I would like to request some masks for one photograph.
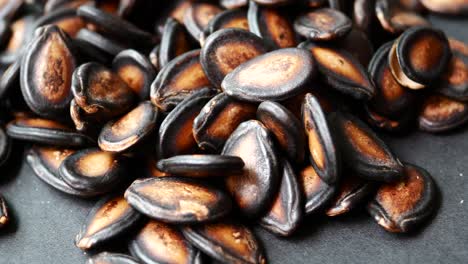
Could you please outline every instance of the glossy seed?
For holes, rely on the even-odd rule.
[[[163,67],[173,59],[182,54],[189,51],[191,49],[191,45],[188,33],[182,24],[181,24],[176,20],[172,18],[168,18],[165,24],[162,37],[158,55],[158,62],[160,67]]]
[[[197,253],[198,252],[184,237],[178,230],[176,227],[154,220],[150,220],[131,241],[129,245],[129,249],[131,253],[145,263],[174,263],[189,264],[196,263]]]
[[[404,177],[400,180],[395,182],[382,185],[378,190],[376,195],[367,207],[369,214],[374,218],[376,222],[389,232],[407,232],[418,227],[424,220],[426,220],[435,209],[436,187],[431,177],[427,171],[414,165],[409,164],[405,164],[404,173]]]
[[[241,64],[267,52],[268,50],[263,40],[254,34],[244,30],[236,29],[222,29],[210,35],[207,39],[200,53],[200,62],[207,77],[215,87],[221,87],[221,84],[226,75],[231,72]]]
[[[104,198],[97,203],[89,213],[85,222],[75,240],[75,243],[77,247],[83,250],[87,250],[93,248],[122,234],[138,222],[141,216],[138,212],[131,207],[122,196],[115,196],[117,197]]]
[[[137,180],[132,183],[125,193],[125,197],[130,205],[142,213],[154,219],[169,223],[180,224],[198,223],[215,220],[224,216],[230,212],[231,208],[231,201],[229,197],[219,190],[213,187],[188,178],[176,177],[154,177],[150,178]]]
[[[298,176],[299,176],[299,182],[302,194],[304,198],[304,202],[305,214],[309,215],[314,213],[322,209],[329,203],[336,193],[337,189],[334,185],[329,185],[320,178],[315,170],[312,166],[308,166],[303,168]]]
[[[158,73],[161,68],[161,66],[159,62],[159,55],[160,45],[156,45],[150,52],[149,55],[149,59],[155,70]]]
[[[0,126],[0,167],[5,164],[8,160],[11,154],[12,150],[12,142],[10,138],[7,134],[3,126]]]
[[[310,42],[304,42],[299,46],[310,51],[315,59],[318,66],[319,71],[326,77],[326,81],[334,88],[339,91],[349,95],[357,99],[363,99],[367,100],[373,97],[375,93],[375,89],[369,77],[367,72],[355,57],[343,49],[337,49],[330,46],[323,45]]]
[[[4,99],[10,96],[13,92],[15,88],[19,86],[20,69],[21,65],[21,60],[19,59],[14,62],[8,66],[8,67],[3,73],[1,76],[0,81],[0,99]]]
[[[250,1],[248,12],[248,22],[250,31],[262,38],[272,49],[295,47],[297,44],[295,33],[292,25],[285,15],[277,9],[268,7],[260,6],[253,1]]]
[[[73,95],[70,90],[73,72],[77,64],[70,38],[61,30],[55,26],[47,26],[42,32],[30,45],[22,59],[20,79],[21,85],[21,91],[26,102],[32,111],[39,115],[46,117],[63,119],[63,114],[68,111],[69,104],[73,97]]]
[[[295,48],[290,48],[273,51],[256,57],[242,64],[224,78],[221,86],[225,93],[239,99],[255,102],[259,102],[267,100],[277,101],[289,98],[300,93],[301,91],[316,74],[316,67],[313,59],[311,55],[307,50]]]
[[[159,73],[151,86],[151,101],[163,111],[169,111],[186,98],[195,92],[210,85],[210,82],[207,78],[202,68],[199,57],[200,57],[200,50],[193,50],[177,57],[165,66]]]
[[[88,52],[99,53],[103,53],[107,56],[113,57],[124,50],[128,49],[130,47],[126,44],[122,43],[122,42],[105,35],[102,33],[95,32],[89,29],[83,28],[78,33],[75,39],[83,44],[80,45],[86,45],[88,48]]]
[[[444,73],[441,78],[441,82],[436,87],[437,91],[449,97],[459,100],[464,101],[468,101],[468,45],[460,41],[453,39],[449,39],[449,44],[453,55]]]
[[[279,192],[272,207],[269,211],[260,221],[260,225],[275,234],[282,236],[290,236],[298,227],[302,219],[304,209],[302,199],[302,194],[297,177],[290,163],[285,158],[282,165],[283,165],[282,179]]]
[[[310,153],[310,160],[316,172],[326,183],[331,184],[335,183],[338,179],[340,174],[341,164],[340,154],[337,147],[336,142],[332,135],[325,115],[317,99],[311,94],[306,94],[302,107],[302,115],[303,125],[308,141],[308,145]]]
[[[234,174],[242,174],[244,163],[241,158],[233,156],[219,155],[180,155],[158,161],[157,166],[163,172],[178,176],[195,177],[195,178],[202,177],[222,177]]]
[[[257,119],[273,134],[280,149],[286,153],[290,161],[300,164],[304,159],[305,139],[301,123],[290,111],[277,102],[265,101],[259,105],[257,112]]]
[[[184,23],[187,29],[194,39],[198,40],[201,34],[206,28],[211,20],[214,16],[222,11],[218,6],[207,3],[194,3],[185,11],[184,18]]]
[[[383,29],[393,34],[398,34],[409,28],[416,26],[429,26],[430,22],[416,12],[411,11],[404,8],[399,5],[398,1],[386,0],[376,0],[375,7],[375,12],[378,20]]]
[[[48,13],[36,21],[36,27],[38,27],[51,24],[55,25],[61,29],[71,37],[75,37],[80,29],[84,28],[86,25],[84,21],[81,17],[77,16],[75,8],[60,8]]]
[[[118,74],[121,79],[139,96],[140,100],[148,100],[150,93],[150,86],[156,75],[156,71],[146,56],[134,50],[125,50],[117,54],[112,63],[112,68],[114,72]]]
[[[127,162],[124,157],[120,157],[113,153],[101,151],[100,149],[94,148],[90,148],[81,150],[80,150],[67,157],[62,163],[59,168],[59,172],[64,181],[74,189],[88,192],[103,193],[108,192],[127,177]]]
[[[227,10],[220,13],[215,16],[210,22],[208,26],[207,31],[211,34],[218,30],[222,29],[231,28],[243,29],[244,30],[249,31],[249,27],[247,17],[247,12],[243,9],[235,9],[231,10]]]
[[[437,0],[420,0],[421,4],[426,8],[432,12],[444,14],[455,15],[464,15],[468,14],[468,2],[465,0],[453,0],[449,1]]]
[[[136,98],[136,95],[120,77],[109,69],[104,66],[97,63],[86,63],[77,68],[73,75],[72,86],[72,90],[76,104],[88,114],[95,114],[107,119],[126,113],[133,105]]]
[[[143,165],[144,166],[143,171],[144,169],[144,173],[143,177],[160,177],[175,176],[168,173],[162,171],[157,168],[157,160],[153,157],[149,157],[151,158],[147,158]]]
[[[194,92],[194,93],[183,101],[175,108],[170,112],[161,124],[159,128],[157,146],[157,150],[159,154],[159,158],[168,158],[176,155],[193,153],[197,148],[197,144],[193,136],[193,132],[192,131],[194,120],[199,114],[204,105],[212,98],[214,94],[213,90],[206,88]]]
[[[214,152],[220,151],[226,141],[239,124],[250,119],[254,119],[257,109],[257,105],[246,102],[239,101],[229,96],[224,93],[220,93],[211,99],[202,109],[198,115],[194,120],[193,125],[193,136],[199,147],[204,150],[208,150]]]
[[[121,152],[126,151],[138,145],[150,136],[154,134],[152,133],[157,130],[156,124],[158,117],[158,110],[152,105],[150,101],[146,101],[141,103],[135,108],[117,120],[107,123],[101,130],[98,140],[99,147],[104,151]]]
[[[9,211],[4,198],[0,195],[0,229],[6,226],[10,220]]]
[[[352,24],[351,20],[344,14],[336,10],[328,8],[321,8],[296,17],[294,24],[294,28],[298,34],[315,41],[327,41],[339,38],[347,34],[351,30]]]
[[[85,146],[91,144],[94,140],[85,135],[73,130],[67,126],[58,122],[46,119],[38,118],[30,116],[18,116],[16,119],[7,124],[6,129],[8,135],[13,138],[28,141],[35,142],[41,144],[49,144],[59,146],[65,146],[72,147]]]
[[[403,168],[401,162],[395,156],[389,148],[370,128],[357,118],[347,113],[339,112],[335,112],[330,115],[330,121],[334,129],[333,130],[336,135],[343,160],[346,164],[360,176],[370,180],[391,182],[400,178]]]
[[[263,213],[266,208],[270,207],[274,199],[274,195],[278,190],[281,177],[280,165],[274,148],[272,139],[267,129],[258,121],[252,120],[240,124],[236,130],[231,134],[224,147],[222,153],[224,155],[231,155],[241,157],[245,164],[244,171],[241,175],[231,175],[226,178],[225,183],[227,189],[231,194],[244,215],[251,218]]]
[[[362,179],[353,175],[346,175],[343,180],[339,185],[337,192],[334,198],[325,213],[329,216],[336,216],[344,214],[350,211],[356,207],[360,204],[374,191],[375,187],[371,182]]]
[[[368,33],[371,32],[373,25],[374,20],[375,22],[375,0],[356,0],[354,1],[353,12],[353,22],[355,26],[356,27],[364,32]]]
[[[138,260],[130,256],[123,254],[106,252],[102,252],[88,259],[87,264],[139,264]]]
[[[30,15],[26,15],[14,21],[10,26],[11,32],[11,36],[4,50],[0,55],[0,62],[3,64],[8,64],[12,63],[19,58],[22,51],[27,45],[29,45],[34,35],[34,24],[38,16],[31,14]]]
[[[424,131],[431,132],[442,132],[450,130],[460,126],[468,122],[468,103],[457,101],[444,96],[435,94],[428,97],[424,100],[423,105],[419,114],[418,119],[419,128]]]
[[[195,226],[188,226],[183,228],[183,234],[194,246],[213,258],[224,263],[238,263],[261,264],[265,264],[266,260],[264,256],[263,251],[259,242],[252,231],[245,226],[236,223],[226,222],[221,223],[213,223]]]

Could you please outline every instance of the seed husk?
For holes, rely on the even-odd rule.
[[[115,56],[124,50],[128,49],[128,45],[122,43],[116,40],[97,32],[84,28],[78,31],[76,36],[76,40],[80,41],[91,47],[94,50],[108,55],[113,57]]]
[[[185,12],[183,20],[186,27],[188,31],[192,36],[195,40],[199,40],[201,34],[206,28],[213,17],[222,11],[218,6],[207,3],[193,3]]]
[[[156,75],[154,68],[146,56],[134,50],[125,50],[117,54],[112,63],[112,68],[114,72],[118,74],[123,81],[139,96],[140,100],[148,100],[150,93],[150,86]]]
[[[151,101],[163,111],[169,111],[172,109],[183,100],[195,92],[210,85],[210,82],[207,78],[202,68],[199,57],[200,57],[200,50],[193,50],[179,56],[166,65],[158,74],[151,86],[151,94],[150,92]]]
[[[289,161],[300,164],[304,159],[305,139],[301,123],[290,111],[278,103],[270,101],[265,101],[260,104],[257,110],[257,119],[273,134],[280,149],[287,154]]]
[[[440,84],[438,84],[436,88],[438,92],[454,99],[464,101],[468,101],[468,45],[456,39],[450,38],[449,43],[452,53],[452,57],[443,75],[442,75]]]
[[[464,15],[468,14],[468,2],[465,0],[453,0],[449,1],[433,0],[420,0],[421,3],[424,7],[432,12],[436,13],[452,15]]]
[[[87,264],[139,264],[138,260],[130,256],[123,254],[118,253],[102,252],[88,259]]]
[[[337,216],[347,213],[362,203],[375,189],[375,185],[371,182],[365,180],[352,174],[346,176],[340,183],[336,194],[334,198],[328,207],[325,214],[332,217]]]
[[[327,83],[337,90],[358,99],[368,100],[374,96],[375,92],[375,88],[370,79],[367,72],[357,59],[353,55],[342,49],[310,42],[302,42],[299,46],[308,50],[311,52],[318,66],[318,69],[326,78]]]
[[[202,109],[198,115],[194,120],[193,125],[193,136],[198,145],[201,149],[216,152],[220,151],[226,141],[239,124],[243,122],[254,118],[258,107],[254,104],[237,100],[229,96],[224,93],[220,93],[211,99]]]
[[[0,127],[0,167],[7,162],[11,154],[12,150],[12,142],[10,138],[7,134],[3,125],[1,126]]]
[[[125,158],[109,152],[105,152],[95,148],[89,148],[80,150],[67,157],[62,163],[59,168],[59,172],[64,181],[73,188],[80,191],[98,193],[105,193],[111,190],[124,180],[127,175],[128,164]]]
[[[306,215],[309,215],[317,212],[325,207],[331,200],[334,196],[338,188],[334,185],[329,185],[320,178],[317,173],[313,167],[309,165],[303,168],[298,176],[299,176],[299,182],[302,194],[304,198],[304,211]]]
[[[36,27],[44,26],[45,25],[52,24],[57,26],[71,37],[75,37],[80,29],[84,28],[86,25],[81,17],[77,16],[76,12],[76,8],[60,8],[48,13],[40,18],[36,22]]]
[[[468,120],[468,103],[455,100],[442,95],[433,94],[427,97],[424,101],[420,112],[418,118],[419,129],[428,132],[442,132],[450,130],[465,124]]]
[[[6,226],[10,220],[8,206],[7,208],[6,202],[3,196],[0,195],[0,229]]]
[[[75,243],[77,247],[83,250],[88,250],[95,247],[100,244],[116,237],[122,234],[137,223],[137,221],[141,218],[141,214],[132,208],[126,201],[123,196],[116,196],[114,197],[107,197],[100,200],[89,213],[85,222],[75,240]]]
[[[243,29],[244,30],[249,31],[249,27],[247,17],[247,11],[243,9],[233,9],[231,10],[226,10],[216,15],[210,22],[208,26],[207,31],[211,34],[218,30],[222,29],[231,28]]]
[[[244,170],[241,175],[231,175],[226,178],[225,183],[227,189],[231,194],[244,215],[252,218],[261,214],[266,208],[270,207],[274,199],[274,195],[278,190],[281,177],[280,164],[277,158],[272,139],[267,129],[259,122],[255,120],[251,120],[240,124],[237,128],[231,135],[223,148],[222,155],[228,155],[239,156],[245,163]]]
[[[328,122],[318,100],[311,94],[306,94],[302,108],[303,126],[307,137],[311,163],[315,171],[326,183],[331,184],[335,183],[339,178],[341,166],[341,156],[336,143],[336,139],[334,139],[329,128]]]
[[[127,112],[133,105],[136,98],[135,94],[119,76],[106,67],[97,63],[92,62],[83,64],[77,68],[73,74],[72,85],[72,90],[76,104],[88,114],[95,114],[100,116],[104,119],[110,119]]]
[[[235,156],[219,155],[206,155],[182,155],[176,156],[166,159],[159,160],[157,164],[158,169],[164,172],[172,175],[198,178],[201,177],[222,177],[234,174],[242,174],[244,163],[241,158]]]
[[[430,26],[430,22],[421,16],[417,13],[406,9],[400,6],[399,1],[385,0],[376,0],[375,7],[375,12],[379,22],[383,29],[390,33],[394,34],[398,34],[404,31],[409,28],[416,26]]]
[[[286,99],[298,94],[305,88],[308,83],[316,74],[316,67],[313,59],[311,55],[307,50],[296,48],[288,48],[274,51],[258,56],[242,64],[226,76],[223,81],[221,86],[225,93],[238,99],[255,102],[259,102],[269,100],[276,101]]]
[[[302,198],[302,194],[296,174],[287,159],[283,159],[283,164],[282,180],[280,186],[279,192],[272,207],[266,215],[261,218],[260,225],[269,231],[280,236],[288,236],[292,235],[302,221],[304,208]]]
[[[222,82],[226,75],[230,73],[241,64],[269,51],[263,40],[254,34],[245,30],[235,29],[221,29],[209,36],[206,40],[200,55],[200,61],[207,78],[208,78],[213,86],[220,88]]]
[[[125,193],[125,197],[130,205],[140,212],[154,219],[169,223],[178,224],[192,224],[216,220],[228,214],[231,210],[232,204],[229,196],[217,189],[211,186],[192,179],[180,177],[154,177],[150,178],[137,180],[132,183]]]
[[[354,1],[353,12],[353,24],[359,29],[366,33],[372,32],[371,31],[373,27],[373,23],[375,20],[375,0],[356,0]]]
[[[215,259],[224,263],[240,263],[261,264],[265,264],[266,260],[259,242],[252,231],[247,228],[247,227],[237,223],[227,222],[220,222],[218,223],[212,223],[195,226],[187,226],[182,229],[184,236],[197,248]]]
[[[294,24],[294,28],[298,34],[314,41],[330,41],[341,37],[349,33],[352,27],[352,22],[346,15],[337,10],[329,8],[321,8],[296,17]]]
[[[374,218],[376,222],[389,232],[407,232],[419,226],[422,222],[428,218],[435,208],[436,188],[435,184],[427,171],[417,166],[409,164],[405,164],[404,171],[404,177],[398,181],[382,185],[378,190],[376,195],[367,207],[368,212]]]
[[[35,142],[41,144],[49,144],[58,146],[73,147],[85,146],[95,142],[91,138],[72,129],[61,123],[51,120],[34,117],[26,115],[19,115],[14,120],[7,124],[6,129],[8,135],[13,138],[28,141]]]
[[[196,263],[197,255],[198,251],[190,244],[178,230],[176,227],[154,220],[150,220],[131,241],[129,245],[129,249],[131,253],[145,263],[176,263],[187,264]]]
[[[158,56],[158,62],[160,67],[163,67],[168,64],[171,60],[184,53],[188,52],[191,48],[190,37],[184,26],[176,20],[172,18],[168,18],[164,26],[163,32],[160,45]]]
[[[197,148],[197,144],[193,136],[193,132],[192,131],[194,120],[204,106],[214,95],[214,91],[208,87],[195,92],[183,101],[169,113],[159,127],[157,146],[157,150],[160,158],[168,158],[177,155],[193,153]]]
[[[248,16],[249,30],[262,38],[268,44],[270,48],[275,49],[293,47],[297,45],[296,36],[292,25],[286,16],[277,9],[269,7],[260,6],[253,1],[250,1],[247,18]]]
[[[361,177],[371,180],[391,182],[400,179],[403,168],[402,164],[395,156],[389,148],[370,128],[357,118],[348,113],[340,112],[334,112],[329,117],[335,133],[343,160],[347,165],[351,169]]]
[[[22,58],[20,79],[21,85],[21,90],[24,98],[30,109],[40,116],[52,118],[63,118],[63,114],[68,111],[69,104],[73,97],[73,95],[70,90],[73,72],[77,66],[77,62],[71,40],[62,30],[55,26],[47,26],[40,35],[35,38]]]
[[[99,135],[98,142],[100,148],[105,151],[116,152],[123,152],[132,149],[141,143],[155,132],[157,128],[158,110],[150,101],[144,101],[135,108],[117,120],[107,123],[102,129]]]

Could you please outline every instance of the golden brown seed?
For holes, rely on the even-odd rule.
[[[244,30],[249,31],[249,27],[247,17],[247,11],[240,9],[236,9],[232,10],[227,10],[220,13],[213,18],[210,22],[207,29],[209,33],[213,33],[218,30],[222,29],[231,28],[243,29]]]
[[[318,9],[297,17],[294,23],[295,31],[305,37],[315,41],[329,41],[343,36],[351,31],[352,24],[351,20],[344,14],[337,10],[328,8],[321,8],[323,9]]]
[[[336,191],[336,187],[333,185],[329,185],[320,178],[315,170],[312,166],[307,166],[300,171],[299,178],[299,182],[305,201],[304,200],[305,212],[307,214],[311,214],[316,212],[324,207],[333,197]]]
[[[419,129],[430,132],[443,132],[460,126],[468,121],[468,103],[457,101],[441,95],[432,95],[425,99],[425,100],[418,118],[419,122]]]

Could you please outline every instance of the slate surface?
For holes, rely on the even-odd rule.
[[[401,159],[424,167],[433,175],[441,192],[442,201],[438,213],[429,225],[410,235],[396,235],[385,232],[363,212],[357,212],[346,217],[332,219],[322,218],[307,218],[296,236],[289,239],[279,239],[259,229],[256,230],[265,246],[270,263],[392,263],[468,263],[468,154],[468,127],[447,135],[439,136],[417,133],[411,134],[401,139],[387,137],[387,140]],[[94,201],[77,199],[60,193],[47,186],[33,175],[32,170],[24,163],[19,167],[0,172],[0,191],[6,198],[14,214],[14,220],[7,230],[0,230],[0,264],[23,264],[28,263],[39,264],[84,263],[87,256],[74,246],[74,238]],[[468,20],[430,17],[434,24],[444,29],[450,35],[468,42]]]

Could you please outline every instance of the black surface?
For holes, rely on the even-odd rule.
[[[437,214],[428,225],[414,233],[407,235],[398,235],[387,233],[362,212],[339,218],[311,217],[305,220],[295,236],[289,239],[279,239],[258,228],[257,232],[264,244],[270,263],[446,263],[468,263],[468,154],[468,127],[446,135],[436,135],[413,133],[400,139],[387,137],[387,140],[401,159],[424,167],[432,174],[440,190],[442,201]],[[20,168],[0,172],[0,191],[6,198],[13,212],[14,221],[8,229],[0,231],[0,264],[49,263],[84,263],[87,256],[74,246],[74,238],[86,216],[90,207],[95,203],[91,200],[82,200],[62,194],[49,187],[38,179],[24,162]],[[468,42],[468,20],[450,20],[431,17],[435,25],[444,29],[449,35]]]

